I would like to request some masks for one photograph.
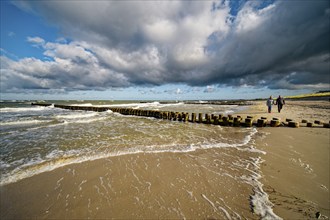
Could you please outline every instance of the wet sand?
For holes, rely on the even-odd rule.
[[[258,219],[257,215],[253,214],[249,208],[248,196],[252,190],[250,185],[243,182],[238,177],[241,172],[232,162],[239,163],[243,170],[250,155],[246,155],[240,163],[237,159],[243,156],[234,149],[213,149],[197,151],[192,154],[182,153],[143,154],[127,155],[77,164],[60,168],[50,172],[44,173],[1,187],[1,219],[42,218],[94,219],[100,218],[137,219],[224,219],[229,218]]]
[[[282,128],[281,130],[277,129],[265,129],[265,132],[271,133],[258,145],[268,153],[262,158],[266,161],[262,165],[262,171],[264,179],[260,181],[264,184],[264,189],[270,197],[270,201],[275,205],[273,209],[276,214],[286,219],[311,219],[316,217],[316,213],[319,212],[323,215],[322,219],[328,219],[330,214],[329,181],[329,129],[321,129],[301,128],[297,129],[291,128]]]
[[[262,157],[264,161],[261,167],[263,178],[261,181],[264,185],[263,188],[269,195],[269,199],[274,205],[273,210],[279,216],[285,219],[311,219],[316,218],[318,212],[321,214],[320,219],[329,219],[330,213],[330,196],[329,192],[330,160],[330,129],[318,127],[309,128],[305,127],[297,128],[262,128],[258,131],[267,133],[267,135],[258,139],[257,144],[258,148],[268,153]],[[273,117],[281,118],[283,121],[287,118],[300,122],[305,119],[311,122],[315,120],[320,120],[324,122],[329,122],[330,116],[330,103],[327,101],[288,101],[281,113],[277,112],[276,105],[271,114],[265,114],[266,108],[264,102],[259,102],[243,113],[258,117],[267,115],[270,120]]]

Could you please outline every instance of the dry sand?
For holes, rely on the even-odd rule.
[[[257,140],[257,146],[268,153],[263,157],[262,169],[264,189],[269,195],[269,199],[274,205],[273,210],[279,216],[285,219],[309,219],[316,218],[318,212],[322,215],[318,218],[325,219],[329,219],[330,213],[329,179],[330,173],[330,155],[329,151],[330,147],[330,129],[320,126],[311,128],[304,127],[298,128],[289,128],[285,127],[277,128],[261,128],[260,131],[269,134]],[[271,114],[264,113],[268,110],[264,102],[258,102],[242,114],[251,115],[257,117],[266,116],[270,119],[273,117],[281,118],[283,122],[287,118],[300,122],[305,119],[311,122],[315,120],[320,120],[328,123],[330,118],[330,102],[326,101],[288,101],[281,113],[277,112],[276,105]]]

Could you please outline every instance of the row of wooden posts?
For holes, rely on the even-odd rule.
[[[317,120],[313,122],[308,122],[307,120],[303,120],[299,123],[287,118],[284,123],[278,118],[273,118],[269,121],[267,117],[262,117],[258,119],[251,116],[244,118],[238,115],[236,116],[219,114],[219,115],[204,113],[206,114],[200,113],[196,114],[196,113],[181,112],[150,110],[127,108],[103,107],[83,106],[79,106],[61,105],[55,104],[54,107],[59,108],[71,110],[93,111],[100,112],[111,110],[111,111],[119,113],[123,115],[130,115],[147,117],[151,117],[159,119],[176,121],[196,123],[205,124],[209,124],[225,126],[242,127],[250,127],[254,126],[261,127],[267,127],[265,126],[276,127],[283,126],[294,127],[296,128],[302,126],[312,127],[316,125],[320,127],[321,126],[329,128],[329,123],[323,123]],[[32,105],[46,106],[50,106],[53,104],[39,103],[32,103]]]

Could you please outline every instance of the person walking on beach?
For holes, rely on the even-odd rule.
[[[272,106],[274,103],[273,98],[272,100],[272,96],[270,96],[266,103],[266,104],[268,107],[268,113],[271,113],[272,107]]]
[[[282,109],[284,104],[285,104],[285,100],[279,95],[279,96],[276,101],[276,104],[278,108],[278,109],[279,114],[281,110]]]

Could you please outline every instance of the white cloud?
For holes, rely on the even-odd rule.
[[[328,82],[330,48],[328,39],[330,34],[329,28],[330,10],[327,1],[276,1],[272,4],[263,7],[261,1],[248,1],[241,7],[236,16],[232,16],[228,1],[213,2],[209,1],[161,1],[156,3],[151,1],[32,1],[14,3],[24,10],[43,16],[47,21],[58,26],[63,34],[73,40],[69,42],[62,37],[54,42],[47,42],[39,37],[28,37],[26,41],[44,50],[44,55],[51,59],[46,61],[33,58],[27,58],[16,61],[2,58],[5,67],[1,66],[1,71],[5,73],[6,88],[24,88],[28,85],[62,89],[104,89],[112,87],[123,87],[135,85],[161,85],[171,83],[181,83],[196,86],[208,86],[204,91],[211,92],[215,89],[214,85],[249,86],[276,88],[285,88],[316,87]],[[25,80],[30,82],[24,84]]]
[[[171,42],[176,36],[178,30],[177,29],[177,25],[173,22],[169,20],[159,20],[149,24],[144,25],[144,33],[147,38],[153,42],[162,44]]]
[[[33,44],[38,45],[43,45],[45,42],[45,40],[39,37],[27,37],[27,41]]]
[[[251,1],[253,2],[247,2],[244,6],[239,12],[236,19],[235,24],[236,22],[236,30],[239,32],[252,31],[257,28],[261,25],[263,24],[263,22],[270,18],[270,16],[273,12],[275,9],[276,5],[274,4],[269,5],[265,8],[259,10],[255,8],[255,6],[256,2]],[[258,2],[256,3],[260,3],[262,2]]]
[[[183,93],[181,89],[179,88],[177,88],[175,92],[176,95],[182,94]]]
[[[56,39],[56,42],[59,43],[65,43],[63,44],[67,43],[67,41],[64,37],[60,37]]]
[[[216,91],[215,87],[210,85],[208,85],[204,91],[204,93],[212,93]]]
[[[11,92],[15,90],[34,89],[81,90],[90,89],[103,90],[110,87],[126,87],[130,85],[129,81],[125,75],[99,65],[98,59],[90,52],[84,48],[78,43],[62,44],[45,42],[41,40],[35,40],[33,39],[40,39],[36,37],[30,39],[32,43],[38,42],[42,43],[46,55],[51,57],[54,60],[46,61],[34,58],[25,58],[15,61],[9,59],[1,55],[1,73],[2,85],[1,90],[4,92]]]
[[[75,62],[81,63],[82,62],[88,63],[93,65],[94,64],[98,62],[97,60],[91,52],[87,50],[77,42],[72,42],[68,44],[52,43],[49,42],[44,45],[44,49],[45,49],[44,55],[51,57],[53,57],[70,60],[70,61]]]
[[[207,40],[210,34],[214,32],[225,32],[229,30],[226,20],[230,9],[226,7],[211,12],[212,2],[206,1],[199,1],[185,2],[173,1],[153,2],[145,1],[141,2],[137,1],[121,2],[115,1],[87,2],[83,2],[70,1],[66,2],[46,1],[48,2],[30,3],[31,7],[52,22],[57,24],[61,27],[63,32],[79,41],[85,41],[109,50],[122,50],[124,47],[124,53],[131,52],[126,50],[140,50],[147,46],[152,47],[157,47],[159,50],[166,51],[165,55],[177,65],[182,65],[183,68],[193,68],[197,65],[205,64],[207,57],[205,56],[203,48],[207,45]]]

